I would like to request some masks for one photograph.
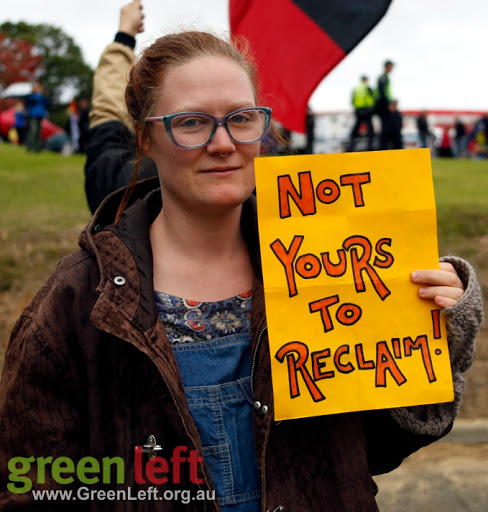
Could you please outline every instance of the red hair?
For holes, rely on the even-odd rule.
[[[116,222],[127,205],[137,179],[137,175],[141,161],[144,156],[144,143],[149,137],[149,123],[145,120],[152,115],[154,107],[160,95],[161,87],[166,77],[171,70],[194,59],[203,57],[214,56],[228,58],[240,65],[246,72],[253,87],[256,100],[258,102],[258,83],[257,70],[250,53],[247,41],[243,38],[227,41],[208,32],[191,31],[166,35],[159,38],[145,50],[130,71],[125,97],[128,112],[134,126],[136,137],[136,157],[134,171],[116,215]]]

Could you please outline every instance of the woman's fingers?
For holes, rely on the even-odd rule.
[[[452,265],[448,263],[441,263],[441,269],[430,269],[416,270],[411,274],[412,281],[418,284],[433,285],[446,286],[458,288],[464,290],[463,284]]]
[[[414,283],[421,285],[418,293],[421,298],[434,301],[440,307],[448,307],[453,305],[464,293],[464,287],[462,282],[453,267],[450,263],[440,262],[440,269],[427,269],[412,271],[411,278]]]

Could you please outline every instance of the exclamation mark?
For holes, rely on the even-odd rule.
[[[433,333],[434,339],[438,339],[441,338],[441,334],[440,315],[440,310],[438,309],[436,310],[431,310],[432,321],[433,325]]]

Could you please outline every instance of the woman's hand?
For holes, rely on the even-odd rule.
[[[464,287],[452,264],[445,262],[440,262],[440,270],[436,269],[416,270],[411,274],[411,278],[414,283],[421,285],[418,291],[420,297],[423,299],[433,300],[435,304],[442,308],[451,307],[464,293]]]

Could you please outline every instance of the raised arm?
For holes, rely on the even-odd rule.
[[[134,49],[135,45],[135,37],[144,30],[143,20],[144,20],[143,8],[140,0],[135,0],[122,7],[120,11],[119,28],[113,43],[107,46],[102,54],[94,76],[92,106],[90,113],[90,129],[109,121],[119,121],[123,123],[132,131],[132,127],[127,114],[124,96],[128,73],[135,59]]]

